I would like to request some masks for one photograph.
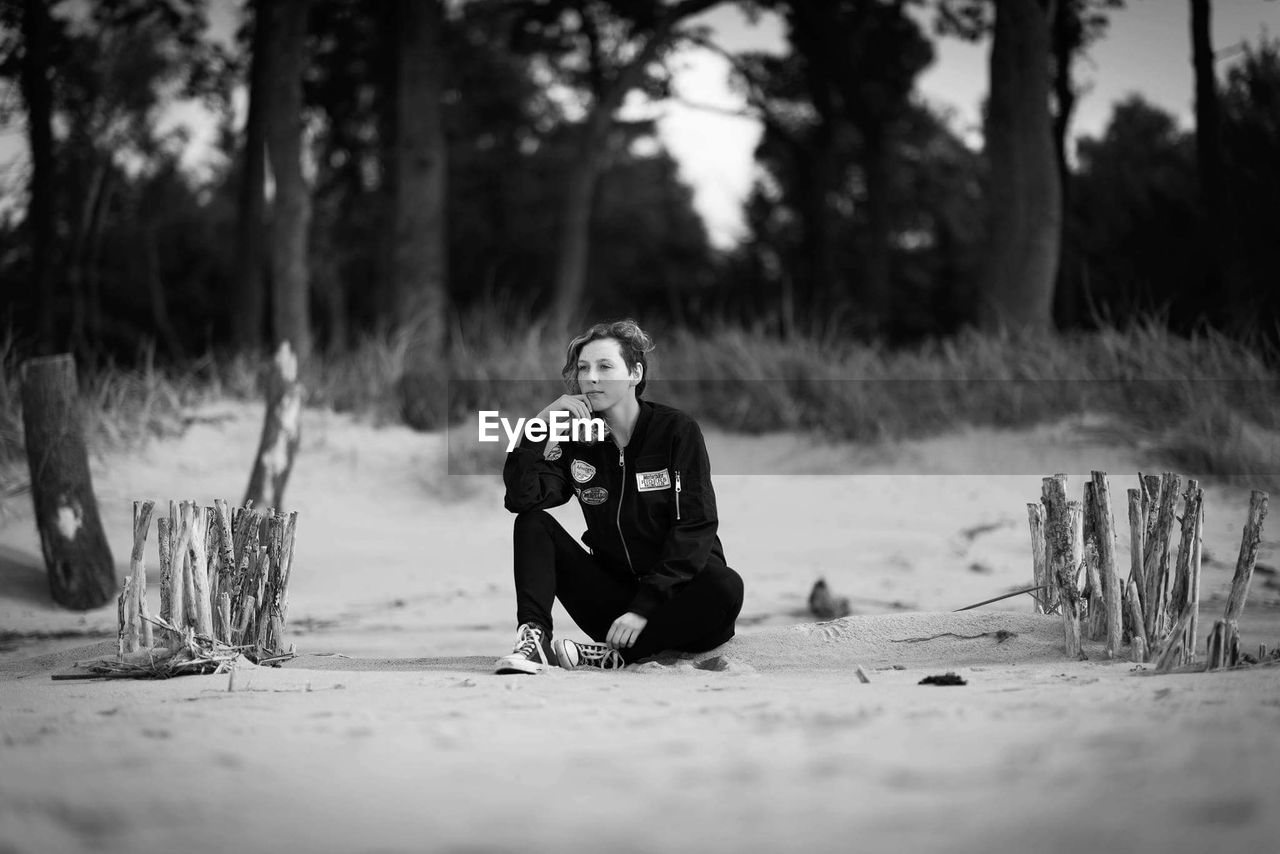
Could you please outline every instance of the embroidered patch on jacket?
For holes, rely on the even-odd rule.
[[[663,490],[671,487],[671,478],[667,469],[649,472],[637,472],[635,476],[637,483],[638,491],[642,492]]]
[[[581,460],[574,460],[571,466],[571,473],[574,479],[580,483],[585,483],[591,480],[596,474],[596,468],[593,466]]]
[[[544,460],[553,461],[560,459],[562,455],[562,449],[558,443],[549,443],[544,452]]]
[[[591,487],[589,488],[576,490],[579,498],[583,503],[590,505],[599,505],[604,503],[608,498],[608,490],[602,487]]]

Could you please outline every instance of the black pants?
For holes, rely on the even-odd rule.
[[[518,514],[514,528],[514,562],[518,623],[534,622],[552,631],[552,602],[557,596],[576,624],[597,642],[604,642],[612,623],[628,609],[639,583],[627,567],[612,567],[588,553],[550,514],[540,510]],[[743,603],[743,580],[733,569],[705,568],[653,613],[633,646],[620,651],[628,664],[667,650],[702,652],[718,646],[734,636],[734,624]]]

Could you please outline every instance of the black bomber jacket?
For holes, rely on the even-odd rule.
[[[550,445],[525,439],[509,453],[504,466],[505,508],[514,513],[560,506],[576,494],[588,528],[582,539],[597,558],[633,572],[640,583],[629,610],[646,618],[705,566],[725,567],[724,553],[717,534],[718,520],[709,461],[701,431],[693,418],[671,407],[641,400],[639,416],[627,447],[620,450],[610,437],[593,444],[570,442]]]

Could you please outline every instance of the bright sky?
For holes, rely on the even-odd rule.
[[[1098,134],[1106,124],[1112,104],[1134,91],[1179,117],[1185,127],[1191,126],[1193,88],[1189,36],[1189,3],[1184,0],[1128,0],[1127,7],[1112,14],[1110,31],[1076,71],[1088,89],[1078,104],[1072,135]],[[658,108],[660,133],[695,192],[695,205],[707,223],[712,240],[719,247],[731,246],[743,233],[741,207],[750,189],[754,175],[753,152],[761,130],[755,121],[671,102]],[[949,38],[935,42],[936,62],[920,76],[919,91],[928,102],[953,113],[955,128],[976,144],[978,140],[979,108],[985,95],[988,44],[972,45]],[[1280,38],[1280,0],[1217,0],[1213,3],[1214,43],[1221,57],[1229,58],[1241,41],[1256,42],[1261,33]],[[711,51],[690,49],[676,58],[676,88],[683,101],[739,112],[744,103],[729,90],[729,63]],[[729,51],[757,50],[780,52],[786,49],[782,28],[776,17],[750,23],[735,6],[721,6],[696,20],[714,28],[716,42]],[[213,129],[196,108],[189,106],[172,111],[168,122],[191,126],[193,161],[211,144]],[[225,33],[232,29],[237,3],[232,0],[212,0],[214,28]],[[10,163],[24,153],[22,133],[0,134],[0,163]]]
[[[1112,104],[1135,92],[1179,117],[1184,127],[1193,126],[1193,84],[1188,0],[1128,0],[1125,8],[1112,13],[1108,34],[1077,67],[1077,77],[1087,88],[1078,103],[1071,133],[1075,136],[1100,134],[1109,118]],[[761,129],[753,122],[674,104],[667,106],[659,127],[669,149],[681,164],[684,176],[695,188],[695,202],[717,246],[731,246],[742,233],[741,205],[750,190],[753,176],[752,154]],[[980,144],[980,106],[986,94],[989,42],[975,45],[948,38],[935,41],[935,63],[920,76],[918,89],[928,103],[954,112],[954,127],[975,145]],[[1280,0],[1214,0],[1213,5],[1213,42],[1221,58],[1230,59],[1240,41],[1255,43],[1264,30],[1270,38],[1280,37]],[[685,60],[687,67],[677,79],[677,91],[686,100],[738,111],[744,105],[727,88],[728,62],[708,51],[699,51]],[[784,51],[784,37],[778,20],[765,20],[752,27],[735,7],[720,7],[698,19],[715,27],[717,43],[731,51],[748,50]]]

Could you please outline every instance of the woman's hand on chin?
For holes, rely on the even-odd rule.
[[[585,394],[574,395],[564,394],[546,406],[537,416],[544,421],[550,419],[553,412],[566,411],[571,419],[588,419],[592,417],[592,410],[590,402]]]
[[[631,648],[647,624],[647,618],[632,612],[628,612],[615,619],[607,635],[606,642],[615,649]]]

